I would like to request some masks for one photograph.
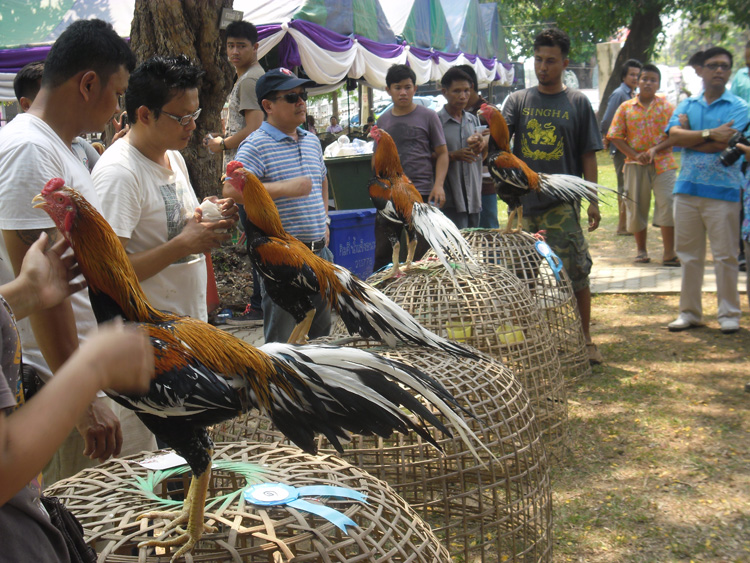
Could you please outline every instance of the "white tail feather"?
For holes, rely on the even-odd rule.
[[[438,209],[428,204],[422,203],[414,203],[412,211],[412,218],[415,229],[424,237],[436,254],[439,260],[452,276],[454,276],[453,269],[449,259],[462,263],[471,274],[472,269],[481,270],[471,248],[453,222]]]

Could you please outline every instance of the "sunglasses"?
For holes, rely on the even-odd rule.
[[[706,64],[705,67],[713,71],[719,70],[726,71],[730,70],[731,66],[729,64],[725,63],[709,63],[711,64]]]
[[[307,92],[297,93],[293,92],[275,97],[273,101],[277,101],[283,99],[290,104],[295,104],[301,99],[307,102],[308,96]]]

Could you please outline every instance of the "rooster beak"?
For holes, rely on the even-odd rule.
[[[32,200],[33,208],[40,208],[45,206],[46,202],[42,195],[43,194],[36,194]]]

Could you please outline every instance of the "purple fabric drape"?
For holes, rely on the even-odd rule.
[[[353,47],[353,38],[333,32],[317,24],[303,20],[292,20],[288,25],[312,40],[315,44],[328,51],[335,52],[345,52]],[[0,50],[0,73],[16,73],[29,62],[44,61],[51,46],[40,46]],[[394,58],[402,52],[407,42],[396,44],[380,43],[358,35],[353,36],[367,51],[384,58]],[[282,65],[290,68],[301,65],[299,47],[292,37],[287,33],[279,43],[279,60]],[[460,53],[448,53],[415,47],[411,46],[410,53],[422,61],[431,59],[438,63],[441,59],[452,62],[456,60]],[[259,40],[265,39],[281,31],[281,24],[258,25]],[[496,58],[489,59],[469,54],[465,57],[474,64],[478,58],[487,69],[495,68]],[[513,65],[509,63],[501,63],[509,71]],[[496,74],[496,79],[501,78]]]
[[[37,47],[30,47],[15,49],[4,49],[0,50],[0,72],[7,73],[16,73],[27,64],[33,62],[41,61],[45,60],[49,51],[52,46],[41,46]]]

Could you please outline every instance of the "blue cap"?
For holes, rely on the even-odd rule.
[[[316,85],[314,81],[307,79],[300,79],[291,71],[283,67],[280,67],[267,72],[257,80],[256,87],[256,96],[259,103],[273,92],[278,91],[290,90],[300,86],[311,86]]]

